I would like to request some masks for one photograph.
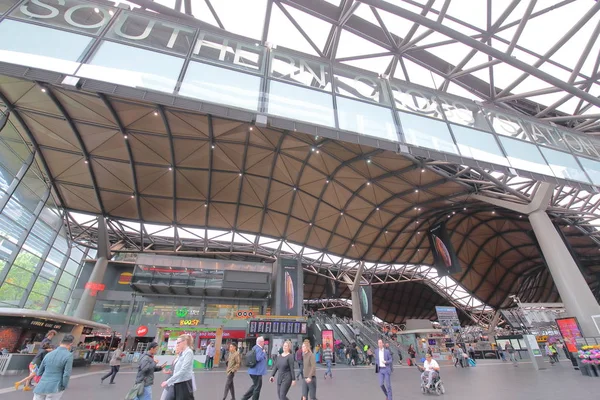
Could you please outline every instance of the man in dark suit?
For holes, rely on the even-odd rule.
[[[378,341],[378,348],[375,354],[376,371],[379,376],[379,383],[382,390],[386,396],[386,400],[392,400],[392,396],[391,377],[392,370],[391,366],[393,362],[391,353],[389,349],[384,348],[383,342],[380,338]]]

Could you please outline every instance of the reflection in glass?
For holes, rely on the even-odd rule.
[[[251,44],[238,41],[201,31],[194,47],[193,54],[195,58],[205,59],[232,67],[258,73],[263,71],[264,64],[263,62],[265,49],[257,43]]]
[[[278,79],[300,84],[309,87],[327,91],[332,91],[330,70],[329,65],[322,63],[274,51],[272,56],[270,72],[270,76]]]
[[[166,51],[171,51],[179,54],[186,55],[189,53],[195,33],[195,29],[182,25],[147,17],[143,15],[136,14],[128,12],[123,12],[105,36],[113,39],[130,42],[134,44]]]
[[[431,94],[419,91],[413,88],[408,87],[399,83],[395,82],[390,84],[394,99],[394,104],[398,110],[413,112],[417,114],[439,119],[444,119],[437,100]]]
[[[501,135],[516,138],[530,142],[532,142],[523,125],[523,121],[515,117],[487,110],[487,116],[495,132]]]
[[[536,145],[505,137],[499,137],[502,145],[506,153],[512,167],[531,172],[543,174],[549,176],[553,176],[552,171],[545,161]]]
[[[413,114],[398,112],[402,128],[407,142],[414,145],[454,154],[459,154],[446,123],[441,121],[419,116]]]
[[[589,180],[577,162],[573,155],[555,150],[541,147],[540,149],[551,169],[556,177],[566,179],[589,183]]]
[[[492,134],[485,133],[480,131],[462,126],[452,124],[451,128],[457,143],[461,155],[478,160],[501,165],[509,165],[507,160],[503,154],[495,138]]]
[[[589,177],[594,185],[600,185],[600,162],[586,158],[582,157],[577,157]]]
[[[78,61],[92,40],[91,38],[81,35],[11,20],[5,20],[0,23],[0,38],[10,38],[10,40],[0,40],[0,61],[19,64],[31,67],[69,74],[73,74],[79,65]]]
[[[281,82],[271,81],[268,97],[268,113],[274,115],[331,127],[335,126],[335,122],[332,96],[326,93],[282,83]]]
[[[211,102],[224,104],[256,111],[258,107],[261,80],[260,77],[196,62],[191,62],[187,70],[180,89],[179,94],[181,95]]]
[[[356,132],[361,134],[375,137],[397,142],[399,140],[396,131],[391,110],[389,109],[370,104],[337,96],[337,105],[339,128],[344,130]]]
[[[11,16],[27,20],[32,20],[39,24],[54,26],[84,32],[90,34],[98,34],[109,22],[112,16],[116,12],[116,8],[83,1],[73,0],[47,1],[32,0],[26,2],[11,13]],[[1,3],[7,0],[0,0]]]
[[[449,97],[440,97],[441,103],[446,119],[450,122],[470,127],[488,132],[490,132],[491,128],[485,117],[484,111],[474,104],[471,104],[466,101],[465,102],[461,102]]]
[[[388,93],[382,84],[381,80],[375,76],[367,75],[366,73],[360,74],[347,70],[336,68],[334,70],[335,89],[336,93],[356,99],[388,105],[390,104]]]
[[[174,89],[184,60],[176,57],[111,42],[103,42],[94,55],[90,63],[82,65],[77,74],[79,76],[122,85],[172,93]]]

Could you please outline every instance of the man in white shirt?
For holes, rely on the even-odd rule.
[[[428,387],[432,384],[433,380],[439,376],[439,372],[440,368],[436,360],[432,358],[431,354],[427,353],[426,355],[426,359],[422,368],[419,368],[423,371],[421,377],[422,380],[427,378],[427,385]]]
[[[391,353],[389,349],[385,349],[381,338],[378,342],[378,348],[375,354],[376,370],[378,373],[380,386],[382,390],[386,396],[386,400],[392,400],[391,373],[391,365],[393,361]]]

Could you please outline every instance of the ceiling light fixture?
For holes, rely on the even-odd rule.
[[[128,136],[126,135],[124,135],[124,139],[127,140],[128,138]]]
[[[154,116],[158,116],[159,115],[158,111],[154,111],[153,115],[154,113]]]
[[[41,90],[44,94],[46,91],[46,89],[45,88],[41,88]]]
[[[415,193],[418,193],[420,191],[417,189],[415,189]]]

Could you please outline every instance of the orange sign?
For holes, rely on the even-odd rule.
[[[128,272],[125,272],[121,273],[118,280],[118,284],[125,285],[127,285],[131,283],[132,275],[133,274]]]

